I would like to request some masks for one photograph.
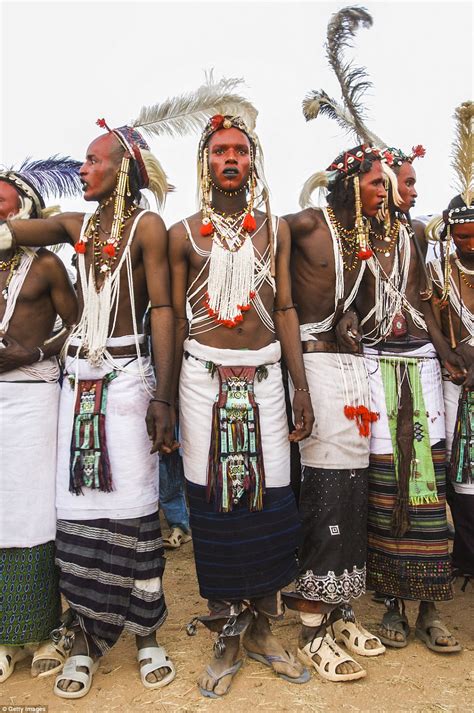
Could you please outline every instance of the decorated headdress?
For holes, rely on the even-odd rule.
[[[195,91],[169,98],[158,104],[142,108],[138,116],[127,125],[111,129],[103,118],[97,119],[97,124],[114,135],[125,150],[119,170],[115,192],[114,218],[109,241],[111,247],[109,251],[111,257],[115,257],[123,226],[125,211],[125,196],[131,197],[130,186],[131,160],[135,166],[139,189],[148,188],[154,195],[159,207],[163,206],[167,194],[172,188],[169,184],[164,170],[138,129],[151,136],[181,136],[193,130],[202,129],[209,117],[226,107],[244,107],[248,104],[243,97],[235,93],[236,87],[244,81],[238,78],[222,79],[215,82],[211,71],[206,77],[206,82]],[[83,239],[75,244],[76,252],[85,253],[87,238],[87,230]]]
[[[81,184],[79,173],[80,162],[66,156],[54,155],[46,159],[40,160],[25,159],[18,169],[12,168],[0,170],[0,180],[13,186],[17,191],[21,200],[25,217],[33,217],[44,218],[60,210],[58,206],[45,208],[45,198],[54,196],[59,198],[73,196],[81,193]]]
[[[397,185],[397,179],[391,165],[398,166],[407,161],[411,162],[417,157],[424,157],[425,149],[420,145],[413,148],[411,154],[405,154],[401,149],[387,148],[387,143],[366,126],[365,119],[365,111],[362,101],[365,92],[373,86],[364,67],[357,67],[350,61],[344,59],[344,50],[352,45],[355,34],[359,27],[370,28],[373,23],[372,17],[364,7],[346,7],[334,14],[328,24],[326,52],[329,63],[335,74],[341,89],[342,104],[328,95],[324,90],[313,90],[303,100],[303,113],[307,121],[314,119],[320,114],[334,120],[347,132],[356,136],[363,144],[378,148],[383,168],[391,184],[395,204],[400,205],[401,201]],[[304,207],[311,195],[312,186],[321,187],[322,176],[315,173],[305,184],[300,199],[300,204]],[[351,175],[357,176],[357,163]]]
[[[455,133],[451,154],[451,164],[456,177],[456,188],[460,193],[452,199],[444,216],[434,216],[425,229],[425,235],[428,240],[441,241],[446,238],[444,249],[444,287],[440,300],[440,307],[447,306],[449,298],[451,263],[449,259],[452,238],[450,226],[474,222],[474,142],[473,135],[474,101],[466,101],[456,108],[454,116],[456,122]]]

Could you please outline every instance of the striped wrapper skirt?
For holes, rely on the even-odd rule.
[[[263,510],[250,512],[247,505],[247,495],[243,496],[238,507],[230,512],[218,512],[212,502],[208,503],[206,497],[206,488],[187,481],[187,488],[190,510],[190,524],[193,535],[195,561],[201,597],[214,601],[219,600],[234,602],[256,599],[274,594],[287,585],[295,578],[298,570],[296,552],[300,542],[300,520],[291,486],[266,489]]]
[[[441,601],[452,599],[451,576],[451,567],[448,549],[446,509],[446,478],[444,441],[431,447],[439,502],[408,506],[410,529],[400,538],[391,534],[391,518],[397,499],[398,486],[395,476],[393,455],[371,455],[369,475],[368,551],[367,566],[367,588],[390,596],[419,601]]]
[[[148,635],[159,628],[168,614],[163,594],[162,583],[165,561],[158,512],[144,517],[121,520],[102,519],[81,521],[59,520],[57,524],[56,561],[60,569],[60,590],[77,616],[88,643],[91,655],[103,655],[115,644],[124,629],[141,636]]]

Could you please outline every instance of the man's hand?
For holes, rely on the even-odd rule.
[[[357,313],[353,310],[348,310],[341,318],[336,326],[335,331],[338,344],[344,352],[355,353],[359,352],[359,344],[362,338],[362,333],[359,327],[359,319]]]
[[[295,430],[289,434],[289,440],[292,442],[298,442],[306,438],[311,434],[314,422],[314,417],[310,395],[304,391],[295,391],[293,402],[293,412],[294,416]]]
[[[168,454],[171,453],[179,447],[174,438],[173,424],[171,415],[170,408],[166,403],[157,401],[151,401],[148,407],[146,418],[147,433],[152,443],[151,453],[159,452]]]
[[[39,359],[39,353],[38,349],[28,349],[20,344],[10,336],[0,331],[0,337],[3,347],[0,346],[0,373],[8,372],[18,368],[33,364]]]
[[[442,363],[448,372],[451,380],[454,384],[460,385],[464,383],[467,373],[466,365],[463,357],[455,351],[450,350],[442,357]]]

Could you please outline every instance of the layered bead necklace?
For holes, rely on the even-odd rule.
[[[118,256],[123,235],[124,226],[127,220],[138,210],[138,204],[132,204],[130,208],[121,215],[118,232],[117,236],[112,236],[110,231],[104,230],[101,226],[101,214],[103,209],[111,203],[115,196],[113,193],[107,200],[100,204],[89,220],[87,227],[82,238],[75,246],[76,253],[85,253],[87,244],[91,239],[93,246],[93,257],[95,269],[104,274],[111,272]],[[100,239],[101,232],[108,236],[103,239]]]
[[[379,247],[373,242],[381,237],[371,229],[369,233],[370,241],[372,249],[377,253],[382,254],[386,257],[390,257],[390,256],[398,238],[400,226],[400,222],[397,218],[391,227],[390,231],[382,238],[386,245]]]
[[[356,226],[350,229],[346,228],[338,221],[332,208],[328,206],[326,209],[329,217],[334,228],[337,237],[338,245],[342,258],[344,269],[348,271],[352,271],[359,266],[360,259],[357,253],[358,249],[358,235]],[[351,259],[350,265],[346,260],[346,256]]]
[[[0,261],[0,271],[4,272],[9,271],[5,285],[2,291],[2,296],[6,301],[8,297],[8,289],[12,279],[14,275],[20,264],[23,251],[19,247],[12,256],[8,260],[4,261]]]
[[[474,289],[474,284],[471,284],[466,275],[474,276],[474,271],[467,268],[463,265],[457,256],[453,258],[458,270],[460,275],[465,285],[469,288]]]

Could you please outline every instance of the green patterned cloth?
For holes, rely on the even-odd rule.
[[[427,416],[419,370],[419,361],[415,358],[392,359],[388,358],[379,359],[385,395],[388,419],[394,457],[395,477],[399,479],[399,466],[397,432],[399,401],[401,392],[402,380],[407,378],[411,393],[413,408],[412,414],[414,435],[413,440],[410,478],[408,482],[408,500],[410,505],[421,505],[425,503],[438,503],[438,498],[435,475],[433,464]]]
[[[58,582],[58,573],[54,561],[55,548],[53,541],[30,548],[0,548],[0,645],[22,645],[39,642],[49,638],[51,630],[58,626],[61,609]]]

